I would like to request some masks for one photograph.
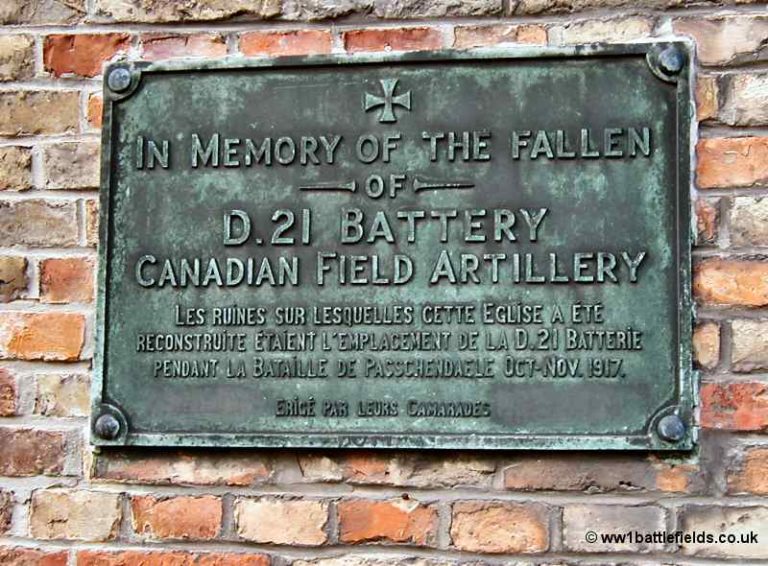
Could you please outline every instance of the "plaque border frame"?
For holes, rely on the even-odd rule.
[[[630,43],[605,44],[601,43],[566,46],[533,46],[409,52],[318,55],[259,58],[232,57],[216,60],[182,59],[157,62],[127,61],[112,63],[104,70],[99,227],[98,274],[93,378],[91,388],[90,443],[96,446],[214,447],[286,448],[361,448],[502,450],[506,449],[553,450],[687,451],[694,448],[698,439],[698,427],[695,418],[698,373],[692,368],[692,339],[693,305],[691,286],[691,246],[693,235],[691,208],[691,148],[695,138],[695,104],[692,98],[693,47],[689,39],[676,37]],[[109,299],[106,292],[108,260],[112,239],[110,219],[113,121],[113,104],[135,92],[143,73],[159,73],[288,68],[356,64],[407,63],[478,60],[564,59],[633,56],[645,56],[651,72],[661,80],[677,84],[676,203],[676,248],[678,313],[677,322],[678,363],[675,395],[660,407],[646,424],[644,434],[629,435],[581,434],[469,434],[310,433],[300,432],[276,433],[131,433],[129,419],[119,408],[104,399],[105,326]],[[682,69],[674,75],[665,74],[658,55],[665,48],[675,48],[683,57]],[[661,431],[660,421],[671,416],[683,424],[684,433],[681,439],[669,440]],[[110,73],[120,68],[130,71],[130,84],[121,92],[115,92],[107,86]],[[116,429],[105,435],[110,425]]]

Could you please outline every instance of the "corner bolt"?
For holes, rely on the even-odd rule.
[[[678,415],[673,414],[671,415],[667,415],[660,419],[657,425],[657,434],[664,440],[670,442],[680,442],[685,436],[686,431],[684,423]]]
[[[685,61],[684,55],[681,50],[675,47],[668,47],[659,54],[658,64],[661,70],[668,75],[676,75],[682,71]]]
[[[104,440],[113,440],[117,438],[120,432],[120,424],[116,417],[107,413],[98,417],[94,425],[94,433]]]
[[[117,67],[110,72],[107,78],[107,84],[110,89],[115,92],[123,92],[131,85],[131,73],[126,67]]]

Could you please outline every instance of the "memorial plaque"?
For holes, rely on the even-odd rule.
[[[99,445],[600,449],[684,450],[694,446],[691,353],[689,170],[690,88],[689,52],[685,43],[362,56],[333,56],[216,62],[122,63],[109,67],[105,78],[99,298],[92,438]]]

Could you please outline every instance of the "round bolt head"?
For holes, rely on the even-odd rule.
[[[685,426],[679,416],[674,414],[665,416],[658,422],[657,431],[660,437],[665,440],[671,442],[678,442],[684,438],[686,431]]]
[[[112,70],[109,74],[107,80],[107,84],[110,89],[116,92],[121,92],[127,89],[131,83],[131,73],[126,67],[119,67]]]
[[[662,71],[669,75],[677,75],[683,68],[685,61],[683,53],[677,47],[668,47],[659,54],[659,65]]]
[[[101,438],[107,440],[114,440],[119,435],[120,429],[120,423],[112,414],[104,414],[98,417],[94,425],[94,432]]]

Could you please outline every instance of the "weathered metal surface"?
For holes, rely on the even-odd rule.
[[[120,64],[108,70],[105,90],[100,283],[92,439],[97,444],[338,447],[628,449],[684,450],[693,447],[689,241],[689,54],[683,43],[351,57],[320,57],[210,63]]]

